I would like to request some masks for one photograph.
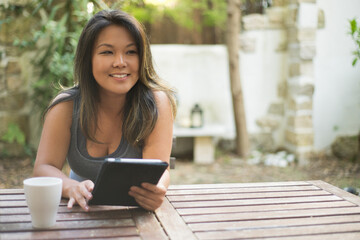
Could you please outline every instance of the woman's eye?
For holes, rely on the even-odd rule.
[[[110,51],[103,51],[101,52],[100,53],[100,54],[105,55],[112,54],[112,52]]]
[[[137,51],[135,50],[130,50],[126,53],[132,55],[134,54],[137,54]]]

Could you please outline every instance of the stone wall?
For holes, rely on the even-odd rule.
[[[266,10],[264,15],[257,14],[249,15],[243,17],[243,27],[244,31],[240,37],[241,45],[244,52],[254,51],[254,47],[249,42],[255,41],[242,37],[249,31],[263,29],[277,29],[286,31],[287,35],[287,39],[276,51],[287,51],[286,70],[285,79],[278,79],[278,100],[269,105],[268,114],[255,121],[262,131],[258,134],[253,136],[254,143],[266,150],[275,150],[282,146],[292,152],[296,153],[299,159],[304,161],[313,151],[314,136],[312,116],[313,110],[314,76],[314,67],[313,62],[316,52],[315,42],[317,29],[324,26],[324,21],[323,12],[316,7],[316,0],[289,0],[287,1],[273,1],[274,5]],[[280,136],[280,143],[275,139]]]
[[[11,16],[14,20],[9,24],[2,24],[0,32],[0,136],[3,136],[7,132],[9,124],[15,124],[19,126],[21,130],[25,135],[28,142],[30,134],[30,125],[29,127],[30,114],[28,102],[29,102],[29,79],[27,75],[29,64],[24,62],[25,58],[22,57],[23,53],[21,50],[13,45],[15,39],[20,39],[24,36],[28,36],[32,23],[31,19],[15,12],[6,11],[6,12],[0,13],[0,19],[5,19]],[[21,155],[24,151],[22,146],[18,144],[10,144],[0,140],[0,153],[6,153],[12,155]],[[19,6],[26,4],[26,1],[0,1],[0,4],[15,4]]]

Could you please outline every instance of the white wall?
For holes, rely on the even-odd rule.
[[[351,64],[354,57],[350,53],[356,48],[350,37],[347,33],[349,29],[348,19],[355,17],[360,17],[360,0],[317,0],[318,7],[324,10],[325,16],[325,28],[317,31],[317,53],[314,60],[315,68],[315,80],[314,107],[314,144],[315,150],[322,150],[327,148],[334,140],[339,135],[354,135],[359,132],[360,128],[360,62],[353,68]]]
[[[234,126],[228,67],[227,55],[226,48],[221,45],[196,45],[152,45],[151,48],[154,60],[155,66],[160,77],[170,83],[170,85],[176,88],[178,95],[178,109],[177,124],[186,124],[189,120],[191,109],[196,102],[204,109],[204,114],[206,123],[221,123],[226,126],[227,136],[234,137]]]
[[[199,103],[203,107],[205,114],[205,119],[207,123],[220,123],[226,127],[226,135],[223,137],[232,138],[235,136],[235,132],[229,75],[227,52],[226,46],[222,45],[152,45],[151,48],[156,68],[159,75],[177,89],[179,100],[179,105],[177,121],[181,124],[189,115],[192,107],[195,103]],[[246,32],[246,37],[252,38],[256,39],[256,47],[254,52],[246,53],[240,52],[241,59],[240,72],[243,88],[245,107],[247,119],[247,126],[250,133],[255,133],[259,131],[255,121],[259,118],[265,115],[271,102],[277,101],[277,94],[278,82],[284,80],[283,65],[285,60],[284,56],[284,52],[274,52],[284,40],[285,32],[278,30],[259,30]]]

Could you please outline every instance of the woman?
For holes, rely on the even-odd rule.
[[[72,208],[75,203],[79,204],[86,212],[90,209],[87,203],[92,197],[91,193],[93,189],[95,180],[101,164],[106,157],[140,158],[159,159],[168,162],[170,157],[172,138],[172,128],[176,110],[173,91],[161,83],[153,67],[149,43],[142,27],[134,18],[123,12],[115,10],[105,10],[98,13],[91,18],[83,30],[79,40],[75,58],[74,75],[76,86],[60,93],[52,102],[45,113],[45,119],[34,168],[34,176],[55,176],[63,179],[62,197],[69,198],[68,208]],[[139,187],[130,187],[129,195],[133,196],[141,207],[152,211],[158,208],[163,201],[170,179],[169,172],[167,169],[156,186],[145,182]],[[71,171],[69,178],[61,170],[67,158]]]

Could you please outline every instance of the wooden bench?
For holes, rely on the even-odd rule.
[[[215,149],[214,138],[224,136],[225,132],[225,127],[222,125],[214,125],[216,124],[210,125],[210,124],[204,126],[200,128],[189,128],[179,127],[175,126],[173,131],[176,138],[187,137],[194,137],[194,154],[193,158],[195,163],[204,164],[210,164],[214,162],[215,158]]]

